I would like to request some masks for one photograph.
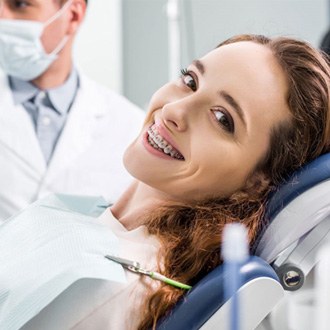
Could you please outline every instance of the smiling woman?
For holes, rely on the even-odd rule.
[[[263,36],[241,35],[228,40],[182,71],[180,78],[165,85],[154,94],[150,102],[149,111],[140,134],[127,149],[124,158],[125,167],[135,179],[118,201],[95,220],[87,223],[101,231],[103,224],[116,235],[119,258],[136,260],[148,269],[159,272],[172,280],[192,286],[205,275],[221,263],[220,243],[224,226],[228,223],[239,222],[245,224],[249,233],[249,243],[253,243],[262,225],[267,196],[289,174],[311,160],[330,150],[330,70],[326,59],[315,49],[305,42],[286,38],[269,39]],[[47,323],[47,315],[52,315],[52,320],[57,328],[92,329],[150,329],[185,294],[182,290],[162,282],[152,283],[128,272],[126,285],[112,282],[96,287],[92,295],[79,292],[75,305],[68,308],[67,297],[78,293],[72,288],[39,313],[26,329],[46,328],[39,325]],[[56,211],[53,207],[46,210],[42,217],[46,226]],[[38,262],[33,279],[38,279],[42,258]],[[26,213],[30,220],[34,217],[34,210]],[[66,240],[79,234],[72,230]],[[0,227],[0,242],[6,228]],[[89,244],[94,242],[85,234]]]
[[[138,223],[146,225],[150,233],[156,235],[161,242],[161,271],[168,276],[192,285],[221,262],[219,249],[223,227],[226,223],[241,222],[247,226],[251,245],[262,224],[264,210],[268,194],[290,173],[330,149],[329,83],[330,75],[327,60],[316,50],[304,42],[287,38],[269,39],[263,36],[241,35],[225,41],[217,48],[191,64],[177,81],[170,82],[155,93],[150,102],[149,112],[142,132],[127,150],[124,159],[126,167],[137,180],[129,191],[129,200],[135,203],[137,213],[131,211],[132,203],[124,204],[120,199],[111,210],[127,228],[134,228]],[[163,285],[155,292],[150,289],[150,294],[146,299],[145,315],[139,329],[145,329],[155,324],[158,317],[166,312],[184,292]],[[136,214],[141,214],[137,222]],[[168,153],[169,149],[177,156]]]

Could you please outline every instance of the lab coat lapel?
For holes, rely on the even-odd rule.
[[[96,118],[104,114],[98,112],[97,100],[95,100],[95,95],[89,89],[85,87],[84,79],[81,79],[81,85],[79,89],[65,126],[56,147],[52,158],[50,162],[45,181],[45,183],[56,180],[56,176],[59,171],[68,166],[83,152],[89,147],[92,142],[92,136],[95,126]]]
[[[39,175],[43,175],[46,170],[46,163],[42,154],[39,143],[36,136],[33,124],[28,114],[21,105],[15,105],[13,100],[12,93],[10,89],[7,76],[0,73],[0,128],[1,126],[0,135],[0,142],[8,151],[14,155],[17,160],[21,165],[37,171]]]

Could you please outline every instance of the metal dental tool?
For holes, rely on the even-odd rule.
[[[149,271],[142,268],[140,266],[139,262],[133,261],[126,259],[114,256],[106,255],[105,258],[118,263],[122,265],[125,268],[133,272],[151,277],[153,279],[161,281],[165,283],[181,289],[190,290],[192,287],[188,285],[179,282],[168,278],[165,276],[157,272]]]

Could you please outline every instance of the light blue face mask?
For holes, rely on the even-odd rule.
[[[64,11],[68,8],[72,1],[73,0],[69,0],[55,15],[45,22],[41,22],[29,20],[7,19],[0,19],[0,66],[6,74],[13,76],[20,79],[28,81],[36,78],[42,74],[54,61],[59,53],[65,45],[68,39],[66,35],[51,53],[46,53],[40,39],[43,32],[44,28],[53,22],[62,15]]]

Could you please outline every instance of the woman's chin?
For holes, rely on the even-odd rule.
[[[131,151],[133,144],[137,141],[134,141],[127,147],[123,155],[123,164],[125,168],[130,174],[134,176],[131,172],[132,162],[132,151]]]
[[[141,143],[139,143],[139,139],[138,138],[132,142],[126,149],[123,156],[123,165],[130,175],[139,180],[141,180],[145,174],[146,168],[144,165],[144,156],[142,153],[141,147]]]

